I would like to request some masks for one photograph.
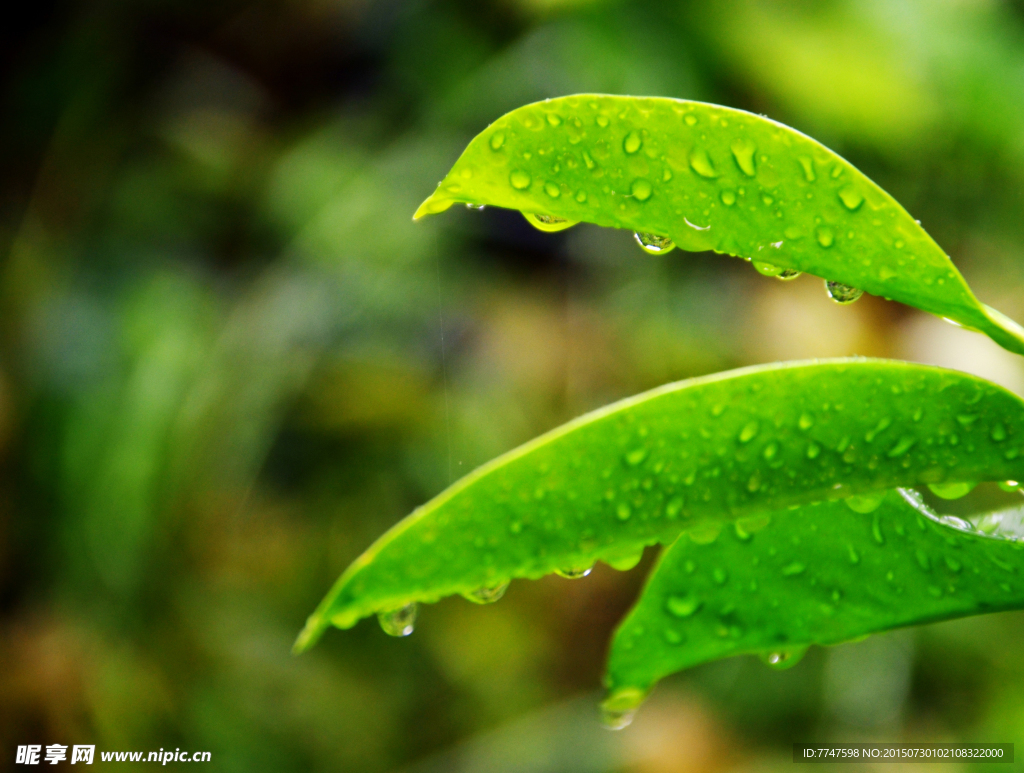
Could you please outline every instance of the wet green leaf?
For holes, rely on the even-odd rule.
[[[628,229],[645,236],[667,238],[685,250],[711,250],[753,260],[761,273],[808,272],[833,282],[830,293],[842,303],[856,299],[862,291],[905,303],[985,333],[1008,350],[1024,354],[1024,328],[977,300],[944,251],[893,198],[841,157],[807,136],[774,121],[739,110],[684,100],[579,94],[524,106],[498,119],[473,140],[432,195],[417,209],[416,218],[444,211],[456,201],[522,210],[550,230],[581,222]]]
[[[900,362],[856,359],[760,366],[668,385],[590,413],[510,452],[471,473],[391,529],[348,568],[312,616],[295,647],[308,648],[330,624],[348,628],[364,616],[458,593],[473,595],[514,578],[536,578],[557,570],[573,575],[599,559],[623,569],[634,566],[644,545],[670,542],[686,529],[697,539],[713,540],[723,525],[743,516],[896,487],[964,481],[1024,479],[1024,402],[1006,390],[967,374]]]
[[[641,699],[655,682],[669,674],[704,662],[742,653],[760,654],[767,664],[783,668],[795,663],[810,644],[833,644],[898,627],[1024,606],[1024,542],[993,537],[940,523],[912,490],[889,491],[870,513],[856,513],[843,502],[825,502],[739,521],[712,543],[698,544],[684,536],[666,550],[650,577],[638,603],[620,625],[613,640],[606,680],[617,706]]]

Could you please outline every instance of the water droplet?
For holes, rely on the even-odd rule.
[[[741,171],[747,176],[754,177],[756,170],[755,171],[754,155],[756,151],[756,145],[748,139],[744,138],[738,138],[733,140],[730,147],[735,160]]]
[[[618,571],[629,571],[639,564],[643,555],[643,550],[642,548],[635,552],[606,557],[604,559],[607,564]]]
[[[507,580],[494,585],[482,587],[470,592],[463,594],[464,598],[474,603],[483,604],[493,603],[502,598],[510,584]]]
[[[823,248],[827,248],[831,247],[834,241],[834,233],[828,226],[819,226],[816,230],[816,237],[818,242]]]
[[[510,174],[509,181],[513,188],[520,190],[526,189],[530,186],[532,179],[528,173],[520,169],[515,169]]]
[[[642,147],[642,140],[639,133],[637,131],[633,130],[626,135],[623,142],[623,149],[628,154],[634,154]]]
[[[622,688],[613,692],[601,705],[601,722],[607,728],[613,730],[621,730],[628,726],[632,721],[638,708],[644,700],[645,693],[635,688]]]
[[[820,446],[813,442],[811,442],[808,446],[806,453],[807,459],[815,459],[820,453]]]
[[[801,661],[807,651],[807,647],[799,647],[786,650],[760,654],[761,661],[773,669],[783,670],[791,668]]]
[[[624,460],[628,466],[636,466],[641,464],[648,456],[648,449],[645,447],[640,447],[626,454]]]
[[[928,555],[921,549],[917,549],[915,552],[915,557],[918,564],[923,571],[930,571],[930,561]]]
[[[713,164],[705,150],[700,149],[692,151],[689,159],[691,168],[699,175],[705,178],[714,178],[718,176]]]
[[[952,482],[954,483],[928,484],[928,488],[938,497],[949,500],[961,498],[970,492],[977,484],[973,482]]]
[[[807,156],[800,156],[798,160],[804,172],[805,180],[808,182],[814,182],[816,179],[815,169],[813,159]]]
[[[791,281],[801,276],[802,272],[794,269],[784,269],[775,277],[778,279],[784,281]]]
[[[838,191],[838,195],[844,206],[851,211],[855,211],[860,207],[865,199],[856,186],[851,183],[843,187]]]
[[[800,429],[805,431],[813,426],[814,422],[813,418],[810,414],[806,413],[802,413],[798,420],[798,425]]]
[[[1006,429],[1002,423],[997,423],[992,427],[990,435],[992,440],[996,442],[1001,442],[1006,439],[1007,435]]]
[[[859,564],[860,560],[860,556],[858,552],[852,544],[847,544],[848,552],[848,557],[851,564],[855,565]]]
[[[876,510],[880,506],[885,496],[885,492],[880,493],[847,497],[844,501],[851,511],[863,514],[867,514]]]
[[[663,171],[662,178],[665,183],[673,179],[673,175],[670,168],[665,167]]]
[[[556,232],[561,231],[576,225],[579,221],[574,221],[559,217],[539,214],[527,213],[522,213],[527,221],[537,229],[544,232]]]
[[[548,123],[551,127],[555,127],[560,126],[562,122],[562,118],[558,114],[554,113],[548,113],[546,117]]]
[[[581,190],[577,192],[575,197],[577,202],[582,203],[586,202],[587,198],[587,194],[585,190]]]
[[[829,296],[833,301],[843,305],[852,303],[859,299],[862,295],[863,291],[857,288],[838,282],[826,280],[826,289]]]
[[[568,579],[579,579],[587,576],[592,572],[592,565],[586,567],[570,568],[556,569],[555,574]]]
[[[383,631],[391,636],[402,637],[410,635],[413,631],[418,608],[417,603],[411,603],[395,610],[378,613],[378,620]]]
[[[643,250],[651,254],[663,254],[668,252],[675,248],[675,243],[669,238],[645,232],[635,232],[634,237]]]
[[[652,194],[653,188],[650,182],[643,178],[636,178],[631,185],[631,194],[637,201],[646,201]]]
[[[557,198],[561,195],[561,191],[558,185],[553,182],[549,181],[544,184],[544,189],[547,195],[553,198]]]
[[[881,525],[879,513],[876,511],[872,520],[872,536],[875,542],[880,545],[884,544],[885,540],[881,530]]]
[[[959,573],[962,567],[961,563],[956,559],[951,556],[946,555],[944,558],[945,563],[949,570],[955,573]]]
[[[607,116],[603,115],[599,115],[596,119],[596,122],[600,127],[605,128],[609,125],[609,120]]]
[[[757,434],[759,430],[759,422],[755,421],[751,421],[744,426],[738,437],[739,442],[746,443],[753,439]]]
[[[585,163],[588,169],[592,170],[595,168],[596,164],[593,159],[587,151],[583,151],[582,155]]]
[[[697,122],[697,117],[691,114],[687,114],[684,118],[684,122],[689,126],[694,126]]]
[[[620,502],[616,509],[616,517],[621,521],[627,521],[631,516],[631,508],[624,502]]]
[[[720,196],[721,202],[727,206],[733,206],[736,201],[736,195],[734,191],[727,189],[721,192]]]
[[[799,562],[793,562],[783,567],[782,572],[783,576],[797,576],[803,573],[806,569],[805,565]]]
[[[908,435],[906,435],[901,437],[897,443],[886,453],[889,458],[896,458],[903,455],[913,447],[916,443],[916,439]]]
[[[495,151],[499,150],[503,145],[505,141],[505,133],[499,130],[492,135],[489,141],[490,148]]]
[[[1021,486],[1020,482],[1013,480],[1009,480],[998,483],[999,487],[1004,491],[1011,492],[1016,492]]]
[[[775,277],[780,275],[784,269],[769,263],[753,260],[752,264],[759,273],[765,276]]]
[[[687,595],[673,595],[669,596],[666,602],[666,609],[672,615],[679,618],[686,618],[691,616],[697,612],[702,605],[701,601],[691,594]]]

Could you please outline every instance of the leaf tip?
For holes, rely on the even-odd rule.
[[[327,622],[319,615],[315,614],[309,617],[304,627],[293,644],[292,651],[292,655],[299,655],[314,646],[328,626]]]
[[[443,212],[452,206],[455,200],[446,196],[441,196],[436,192],[420,204],[413,216],[413,220],[417,221],[428,215],[437,214]]]

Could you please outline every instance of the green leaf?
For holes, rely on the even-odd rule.
[[[697,251],[709,250],[749,259],[764,273],[777,274],[780,269],[807,272],[841,284],[911,305],[984,333],[1008,350],[1024,355],[1024,327],[979,302],[945,253],[893,198],[845,160],[816,141],[775,121],[739,110],[684,100],[581,94],[524,106],[498,119],[473,140],[435,191],[418,209],[415,218],[444,211],[457,201],[520,210],[546,231],[583,221],[668,238],[682,249]],[[654,252],[669,248],[654,242]]]
[[[857,513],[841,502],[826,502],[740,521],[713,542],[699,545],[684,536],[666,550],[652,573],[638,603],[620,625],[613,640],[605,683],[612,689],[611,706],[621,712],[634,708],[655,682],[664,676],[711,660],[743,653],[754,653],[780,668],[793,664],[810,644],[833,644],[898,627],[1024,606],[1024,542],[990,537],[941,523],[912,490],[889,491],[872,513]]]
[[[391,529],[350,566],[310,618],[295,647],[308,648],[330,624],[349,628],[364,616],[457,593],[470,594],[521,577],[536,578],[557,570],[589,567],[598,558],[623,569],[635,564],[645,544],[672,542],[685,529],[696,539],[713,539],[723,524],[747,515],[902,486],[988,480],[1024,479],[1024,402],[1006,390],[964,373],[893,361],[857,359],[761,366],[667,385],[583,416],[502,456],[465,477]]]

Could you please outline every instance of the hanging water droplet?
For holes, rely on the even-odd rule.
[[[738,138],[733,140],[730,146],[733,155],[737,165],[744,174],[750,177],[754,176],[756,171],[754,160],[754,155],[756,151],[756,145],[748,139],[744,138]]]
[[[802,275],[801,271],[794,269],[787,269],[782,270],[779,274],[776,275],[776,278],[783,281],[790,281],[795,279]]]
[[[485,205],[482,204],[466,203],[466,208],[471,210],[478,211],[482,211],[485,209]]]
[[[391,636],[402,637],[410,635],[413,631],[418,608],[417,603],[411,603],[398,609],[385,612],[378,613],[378,620],[383,631]]]
[[[502,147],[505,141],[505,132],[499,131],[493,134],[489,140],[489,144],[492,150],[497,151]]]
[[[516,169],[510,173],[509,180],[512,187],[518,190],[523,190],[528,188],[532,181],[531,176],[526,172],[520,169]]]
[[[577,567],[558,569],[555,570],[555,574],[567,579],[579,579],[588,576],[592,571],[592,565],[585,567]]]
[[[880,493],[847,497],[844,501],[852,511],[862,514],[867,514],[875,511],[883,501],[885,496],[885,492]]]
[[[830,248],[834,242],[834,233],[828,226],[821,226],[816,229],[816,236],[818,243],[824,248]]]
[[[509,586],[509,581],[505,581],[494,585],[482,587],[470,592],[463,594],[464,598],[474,603],[481,604],[486,604],[495,602],[502,598]]]
[[[853,303],[863,295],[863,291],[849,285],[834,281],[826,280],[826,289],[829,296],[833,301],[843,305]]]
[[[628,726],[632,721],[637,710],[645,698],[645,693],[635,688],[622,688],[613,692],[601,705],[601,720],[603,725],[610,730],[620,730]]]
[[[714,178],[718,176],[713,164],[705,150],[701,149],[692,151],[689,159],[691,168],[699,175],[705,178]]]
[[[958,499],[964,496],[974,489],[977,484],[974,482],[951,482],[953,483],[932,484],[928,484],[928,488],[938,497],[949,500]]]
[[[626,134],[623,143],[623,149],[628,154],[634,154],[641,148],[642,140],[638,132],[634,130]]]
[[[666,601],[666,610],[672,615],[679,618],[686,618],[691,616],[697,612],[702,605],[701,601],[693,595],[670,595]]]
[[[998,483],[999,487],[1004,491],[1011,492],[1015,492],[1019,490],[1021,485],[1018,481],[1012,480],[1008,480]]]
[[[556,232],[564,230],[576,225],[579,222],[554,216],[539,214],[528,213],[524,212],[523,215],[526,220],[537,229],[544,232]]]
[[[757,271],[764,276],[775,277],[779,276],[783,272],[782,268],[769,263],[755,260],[753,260],[752,264]]]
[[[653,192],[653,188],[650,182],[643,178],[636,178],[631,185],[631,195],[637,200],[643,202],[650,198]]]
[[[643,555],[643,550],[642,548],[633,553],[621,554],[617,556],[604,557],[605,562],[614,569],[621,571],[629,571],[639,564]]]
[[[774,669],[783,670],[791,668],[801,661],[807,651],[807,647],[797,647],[786,650],[775,651],[761,654],[760,658],[765,664]]]
[[[669,238],[645,232],[635,232],[634,237],[643,250],[651,254],[663,254],[668,252],[675,248],[675,243]]]

